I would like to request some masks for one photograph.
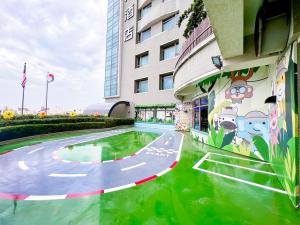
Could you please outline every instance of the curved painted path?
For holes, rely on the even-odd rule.
[[[136,154],[122,159],[100,163],[74,163],[66,162],[56,159],[54,152],[66,146],[90,141],[123,133],[134,130],[141,130],[137,128],[131,128],[129,129],[121,129],[108,131],[60,140],[46,142],[32,146],[23,147],[16,150],[0,156],[0,198],[16,200],[48,200],[72,198],[88,196],[111,192],[135,186],[156,178],[171,170],[179,160],[183,138],[183,134],[174,131],[166,130],[161,130],[162,135],[146,146]]]

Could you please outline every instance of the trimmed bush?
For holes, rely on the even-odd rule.
[[[16,120],[10,120],[8,121],[4,120],[0,120],[0,127],[23,125],[43,124],[51,124],[66,123],[70,123],[89,122],[104,122],[104,118],[98,117],[78,117],[72,118],[68,117],[56,118],[47,118],[49,117],[42,119],[36,119]]]
[[[28,115],[16,115],[13,120],[26,120],[35,119],[39,119],[39,116],[38,115],[30,114]],[[69,116],[64,114],[60,114],[58,115],[47,115],[46,119],[47,118],[68,118]],[[81,114],[76,116],[77,117],[91,117],[89,118],[95,117],[91,115],[87,115]]]
[[[132,125],[135,121],[132,119],[116,119],[108,118],[101,122],[86,122],[68,123],[46,124],[26,124],[14,126],[9,126],[0,128],[0,141],[10,140],[13,139],[30,136],[36,135],[45,134],[56,132],[69,131],[77,130],[92,129],[96,129],[107,128],[122,125]]]

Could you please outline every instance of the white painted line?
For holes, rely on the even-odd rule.
[[[280,189],[274,188],[259,184],[245,180],[237,178],[222,174],[218,173],[203,169],[199,168],[194,168],[197,170],[207,173],[222,177],[228,179],[243,183],[251,185],[257,187],[272,191],[277,192],[284,194],[289,194],[285,191]]]
[[[199,168],[200,165],[209,157],[210,153],[206,153],[205,156],[200,159],[193,167],[193,169],[195,169]]]
[[[35,149],[27,153],[27,154],[31,154],[40,150],[44,149],[44,147],[40,147],[40,148]]]
[[[88,175],[86,174],[59,174],[53,173],[48,176],[53,177],[84,177]]]
[[[67,195],[52,195],[38,196],[32,195],[28,197],[24,200],[32,200],[36,201],[41,200],[39,201],[46,200],[54,200],[65,199]]]
[[[129,183],[131,184],[123,185],[118,187],[106,189],[105,188],[104,193],[107,193],[116,191],[128,188],[135,186],[137,185],[134,183]]]
[[[169,141],[167,141],[163,144],[168,145],[169,143]]]
[[[158,137],[143,148],[137,152],[135,153],[138,154],[145,150],[151,145],[155,142],[157,141],[165,135],[167,133],[163,133],[162,135]]]
[[[92,164],[92,162],[80,162],[80,164]]]
[[[25,163],[25,161],[18,161],[18,165],[20,169],[24,170],[28,170],[29,168]]]
[[[224,165],[233,167],[247,170],[256,172],[270,175],[276,176],[276,174],[272,172],[269,172],[255,169],[242,166],[240,166],[233,164],[226,163],[214,160],[208,159],[205,160],[211,162]]]
[[[63,162],[67,163],[71,163],[71,161],[67,160],[60,160]]]
[[[182,135],[181,133],[182,137],[181,142],[179,147],[179,151],[176,158],[176,161],[179,162],[181,154],[182,148],[184,137],[183,133]]]
[[[237,159],[241,160],[254,162],[264,164],[269,164],[271,163],[267,162],[255,160],[244,158],[233,156],[226,155],[218,153],[211,153],[209,154],[222,156],[224,157]]]
[[[129,170],[142,166],[146,164],[147,163],[143,162],[141,163],[140,163],[136,165],[124,168],[121,169],[121,171],[125,171]]]
[[[167,168],[167,169],[157,174],[158,177],[163,175],[173,169],[171,168]]]
[[[113,160],[107,160],[105,161],[101,162],[103,163],[107,163],[115,161]]]
[[[29,146],[25,146],[18,148],[14,149],[14,151],[21,150],[28,147]]]

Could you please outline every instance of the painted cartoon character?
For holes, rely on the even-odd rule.
[[[254,72],[252,68],[250,68],[248,73],[247,76],[243,76],[241,75],[241,71],[238,71],[238,73],[237,77],[233,71],[231,73],[230,79],[231,77],[231,85],[225,92],[225,98],[227,99],[231,99],[233,104],[239,103],[240,105],[244,99],[245,98],[251,98],[253,95],[253,87],[247,84],[247,80],[248,80],[253,76]]]
[[[268,116],[264,113],[260,111],[252,111],[243,116],[241,116],[237,117],[237,123],[238,127],[237,136],[241,138],[249,144],[249,145],[252,144],[254,135],[255,136],[262,136],[262,137],[268,144],[269,140],[269,121]],[[252,146],[252,150],[254,153],[257,149],[253,144]]]
[[[280,116],[284,116],[285,114],[285,74],[286,70],[285,68],[281,68],[278,72],[276,79],[275,85],[276,97],[277,103],[279,107],[279,110]]]
[[[236,131],[237,127],[236,121],[237,115],[237,111],[235,108],[231,107],[227,107],[223,109],[222,108],[222,112],[219,117],[218,122],[219,122],[218,125],[219,128],[224,128],[224,133],[227,134],[231,132]]]
[[[270,141],[272,145],[275,145],[279,143],[278,140],[278,136],[280,131],[278,127],[278,110],[277,105],[272,105],[270,109],[269,115],[270,125]]]

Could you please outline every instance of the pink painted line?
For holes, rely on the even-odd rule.
[[[104,194],[104,190],[99,190],[94,192],[90,192],[75,194],[70,194],[66,196],[66,199],[73,198],[78,198],[85,197],[89,196],[98,195]]]
[[[137,182],[134,183],[137,185],[139,185],[143,183],[147,182],[156,178],[158,177],[156,175],[152,175],[154,176],[151,176],[145,179],[141,180]]]
[[[177,164],[179,162],[175,161],[169,168],[174,168]]]
[[[17,200],[23,200],[27,198],[29,196],[23,195],[17,195],[2,193],[0,193],[0,198],[2,199]]]
[[[10,152],[12,152],[12,150],[10,150],[0,153],[0,155],[2,155],[6,154]]]

